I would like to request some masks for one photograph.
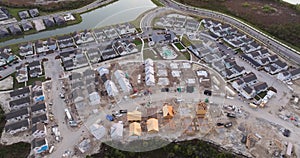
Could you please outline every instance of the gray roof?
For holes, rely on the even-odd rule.
[[[251,94],[253,90],[251,87],[247,86],[242,89],[249,94]]]
[[[81,79],[82,75],[81,73],[73,72],[69,77],[70,80],[74,80]]]
[[[29,87],[23,87],[25,88],[18,89],[11,92],[10,93],[10,97],[13,97],[18,96],[24,94],[30,93],[30,91]]]
[[[32,117],[32,124],[35,124],[39,122],[44,122],[48,120],[47,115],[45,114],[43,114],[38,116]]]
[[[28,66],[31,67],[40,66],[41,65],[39,60],[35,60],[35,61],[30,62]]]
[[[44,130],[44,124],[42,123],[37,123],[35,126],[34,124],[31,130],[32,130],[32,134],[33,133],[38,130]]]
[[[10,107],[12,107],[20,105],[27,103],[30,103],[30,97],[25,97],[27,98],[23,98],[15,100],[9,102]]]
[[[32,142],[32,148],[39,147],[40,147],[46,144],[45,138],[35,138]]]
[[[254,85],[255,92],[256,90],[257,92],[262,90],[266,90],[264,89],[268,88],[268,85],[264,82],[260,82],[262,83],[258,83]]]
[[[85,84],[81,81],[77,82],[76,82],[72,84],[71,85],[72,89],[79,88],[83,87],[84,85]]]
[[[12,112],[6,114],[5,117],[6,115],[6,120],[12,119],[17,117],[29,114],[29,112],[27,108],[23,108],[21,109],[16,111],[12,111]]]
[[[274,63],[277,65],[282,68],[283,68],[287,66],[288,65],[280,60],[278,60]]]
[[[46,107],[45,103],[39,103],[41,104],[36,104],[32,106],[31,107],[31,111],[34,112],[41,110],[47,109],[46,108]]]
[[[27,119],[20,121],[15,123],[9,124],[5,126],[5,131],[8,132],[12,130],[16,130],[21,128],[24,127],[29,127],[29,123]]]
[[[32,17],[34,17],[39,16],[39,12],[38,9],[34,8],[35,9],[31,9],[30,8],[29,13],[31,16]]]
[[[91,76],[95,76],[95,72],[96,71],[89,69],[85,71],[84,70],[83,75],[84,77]]]
[[[291,71],[290,72],[292,76],[299,75],[300,73],[300,68],[296,69]]]
[[[244,82],[248,83],[253,81],[257,80],[257,78],[255,74],[253,73],[252,73],[248,75],[243,78]]]
[[[234,69],[239,73],[241,73],[244,69],[245,71],[245,68],[238,65],[234,65],[233,68]]]

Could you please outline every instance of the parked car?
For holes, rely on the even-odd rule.
[[[236,115],[233,113],[227,113],[227,117],[234,118],[236,118]]]
[[[212,95],[212,91],[208,90],[204,90],[204,95],[211,96]]]
[[[291,131],[287,129],[284,129],[283,134],[285,137],[289,137],[291,133]]]
[[[119,110],[119,113],[122,114],[126,114],[127,112],[127,110]]]
[[[247,140],[247,136],[246,135],[242,135],[241,143],[245,144]]]
[[[229,123],[225,123],[224,126],[226,128],[228,128],[232,126],[232,122],[227,122]]]
[[[218,123],[215,125],[220,126],[224,126],[224,123]]]

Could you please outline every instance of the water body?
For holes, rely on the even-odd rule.
[[[69,33],[80,30],[89,29],[96,27],[100,27],[119,23],[131,21],[137,18],[139,15],[148,10],[156,7],[157,6],[150,1],[152,0],[119,0],[119,1],[104,7],[96,9],[90,12],[82,14],[82,22],[79,24],[57,29],[55,30],[45,31],[30,35],[27,35],[22,38],[14,39],[3,42],[0,43],[0,46],[4,46],[12,44],[45,38],[52,36]]]
[[[300,4],[300,0],[283,0],[283,1],[293,4]]]

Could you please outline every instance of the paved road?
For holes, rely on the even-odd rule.
[[[45,74],[47,77],[51,77],[52,84],[52,88],[50,94],[50,100],[52,100],[53,106],[52,111],[59,130],[61,134],[62,138],[61,142],[55,144],[55,147],[53,153],[48,156],[51,157],[59,158],[68,150],[73,151],[74,145],[78,144],[82,137],[83,132],[81,131],[86,130],[84,125],[79,128],[75,129],[69,127],[65,121],[65,114],[64,109],[68,107],[66,106],[65,102],[59,97],[59,95],[62,91],[62,86],[63,86],[59,78],[59,75],[63,74],[64,72],[59,60],[55,60],[52,56],[45,64]]]
[[[201,9],[189,6],[184,5],[176,2],[172,0],[161,0],[161,2],[165,4],[168,7],[187,12],[197,15],[215,19],[228,23],[242,30],[253,37],[261,42],[276,53],[287,59],[291,60],[293,62],[298,65],[300,65],[300,52],[299,52],[288,46],[256,29],[241,21],[233,17],[217,12],[204,9]]]
[[[79,13],[79,14],[99,7],[112,2],[113,1],[115,0],[96,0],[96,1],[85,6],[84,7],[72,10],[59,12],[53,14],[42,16],[40,16],[32,18],[22,20],[22,21],[10,23],[9,24],[1,25],[1,27],[8,27],[8,26],[16,24],[21,25],[22,22],[32,21],[32,20],[48,18],[48,17],[52,17],[60,15],[65,15],[70,13],[74,14],[75,13]]]

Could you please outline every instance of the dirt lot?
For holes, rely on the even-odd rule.
[[[300,12],[295,9],[296,7],[283,2],[276,2],[273,0],[225,0],[221,2],[220,0],[176,0],[179,2],[218,11],[233,15],[245,20],[253,24],[277,37],[290,43],[300,48]]]

